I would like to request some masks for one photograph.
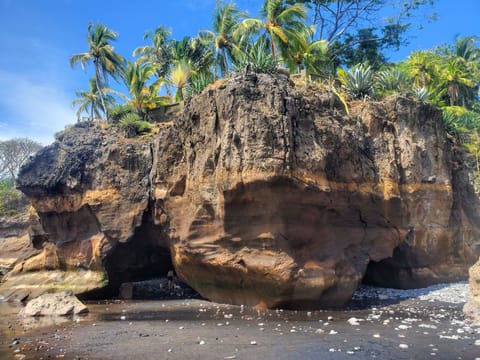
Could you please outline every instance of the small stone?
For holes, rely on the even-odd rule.
[[[199,345],[204,345],[207,343],[203,340],[202,339],[199,343]]]
[[[123,320],[121,321],[126,320],[126,316],[122,315],[120,318],[120,320]]]
[[[170,353],[173,352],[173,351],[170,347],[167,351]]]
[[[372,335],[374,336],[372,337],[376,338],[380,338],[380,334],[376,333]]]
[[[400,344],[399,343],[399,347],[402,349],[408,349],[409,346],[406,344],[402,344],[404,343]]]
[[[329,334],[332,335],[338,334],[339,333],[334,330],[330,330]]]
[[[474,345],[479,346],[480,346],[480,339],[479,339],[475,341]]]
[[[361,325],[360,324],[357,318],[353,317],[351,319],[350,317],[347,321],[350,325],[355,326]]]
[[[250,341],[250,345],[257,345],[257,342],[255,341]]]

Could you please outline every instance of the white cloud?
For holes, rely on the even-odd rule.
[[[47,145],[52,142],[54,133],[63,129],[66,125],[75,121],[75,112],[70,106],[71,101],[62,86],[53,82],[43,81],[25,74],[8,72],[0,70],[0,140],[16,137],[28,137]]]

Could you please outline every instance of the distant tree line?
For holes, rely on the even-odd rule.
[[[43,146],[36,142],[26,138],[16,138],[10,140],[0,141],[0,216],[13,215],[23,211],[26,207],[28,202],[25,196],[15,188],[15,179],[21,166],[34,154]]]

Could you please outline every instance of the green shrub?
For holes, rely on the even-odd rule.
[[[374,97],[374,84],[375,86],[374,72],[371,66],[366,66],[362,64],[359,64],[346,71],[340,68],[338,71],[338,77],[346,93],[354,99],[364,99],[367,97]]]
[[[117,124],[125,115],[129,114],[134,113],[134,109],[131,105],[127,104],[123,104],[125,105],[117,105],[110,109],[109,112],[109,121],[114,124]]]
[[[277,64],[270,51],[269,46],[267,42],[264,38],[259,38],[253,45],[248,47],[244,53],[240,55],[237,55],[237,58],[234,62],[234,66],[237,71],[244,71],[249,69],[256,73],[264,73],[271,74],[275,73],[277,68]]]
[[[428,90],[424,87],[414,87],[412,90],[412,92],[413,96],[417,98],[418,100],[426,102],[430,95],[430,94]]]
[[[0,216],[12,216],[23,212],[27,209],[28,202],[27,198],[19,191],[15,188],[14,179],[5,179],[0,181]]]
[[[376,79],[376,85],[382,95],[388,95],[392,93],[406,92],[410,87],[410,81],[408,77],[404,72],[394,68],[389,68],[391,69],[386,69],[379,72]]]
[[[125,137],[129,138],[148,133],[150,132],[152,128],[150,123],[141,119],[139,115],[135,113],[128,113],[122,117],[119,122],[119,127],[122,131]]]
[[[212,73],[208,72],[208,73],[203,72],[192,76],[187,87],[187,96],[189,97],[200,93],[210,84],[214,82],[214,77]]]

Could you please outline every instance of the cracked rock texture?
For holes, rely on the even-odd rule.
[[[152,268],[173,265],[178,276],[205,297],[219,302],[276,307],[311,308],[345,304],[361,281],[384,286],[408,288],[467,278],[467,269],[479,257],[479,200],[469,177],[466,155],[455,148],[445,134],[439,109],[402,96],[392,96],[380,102],[349,103],[349,116],[333,94],[311,88],[296,87],[287,77],[247,74],[226,81],[189,100],[170,126],[165,124],[151,139],[127,140],[112,132],[92,127],[76,126],[59,141],[41,151],[21,172],[17,185],[30,199],[38,214],[41,226],[31,238],[43,257],[13,270],[15,274],[48,268],[105,271],[111,285],[130,280],[129,275],[136,272],[147,278]],[[166,249],[171,255],[171,261],[159,254]]]

